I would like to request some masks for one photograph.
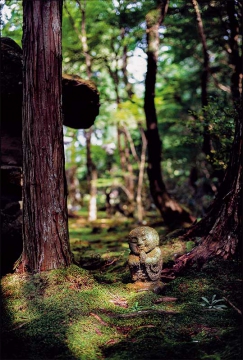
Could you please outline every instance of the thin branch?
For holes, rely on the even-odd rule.
[[[92,316],[99,321],[102,325],[106,326],[110,326],[110,325],[102,320],[98,315],[91,312],[90,315]]]
[[[137,162],[140,163],[140,161],[137,154],[131,135],[128,129],[126,128],[128,127],[123,126],[123,130],[129,142],[130,146],[130,147],[132,154]]]
[[[231,91],[230,87],[224,85],[220,83],[217,79],[215,74],[213,74],[210,70],[210,75],[212,76],[214,83],[216,86],[217,87],[222,90],[228,93],[231,93]]]
[[[116,315],[110,314],[105,314],[108,316],[114,318],[130,318],[137,317],[141,316],[154,314],[169,315],[174,315],[179,314],[179,312],[171,311],[159,310],[154,310],[150,309],[152,310],[143,310],[135,312],[133,312],[125,314],[120,314]]]
[[[242,315],[242,311],[240,310],[234,305],[225,297],[222,298],[234,309],[241,315]]]

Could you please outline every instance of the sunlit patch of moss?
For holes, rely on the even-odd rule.
[[[67,340],[69,344],[69,347],[76,359],[87,359],[94,360],[102,358],[102,347],[106,345],[111,339],[115,342],[115,341],[119,341],[121,337],[116,330],[116,328],[108,326],[104,321],[102,325],[102,323],[93,316],[89,316],[85,317],[81,317],[81,319],[70,326],[67,335]]]
[[[202,296],[209,298],[216,294],[217,298],[228,297],[236,306],[240,307],[240,276],[236,262],[212,262],[205,265],[201,271],[192,268],[166,285],[164,295],[157,295],[149,291],[136,292],[127,287],[131,280],[127,262],[129,250],[126,240],[127,230],[119,224],[117,232],[109,232],[103,228],[99,234],[92,234],[92,228],[74,227],[75,237],[71,239],[72,249],[76,248],[77,257],[87,263],[98,259],[93,268],[89,271],[73,265],[66,269],[60,269],[33,275],[14,274],[5,276],[2,280],[3,322],[4,346],[8,355],[6,359],[44,359],[48,358],[69,359],[123,359],[145,360],[154,358],[199,360],[220,358],[228,360],[240,358],[240,343],[241,325],[240,317],[234,309],[227,305],[227,309],[223,311],[208,311],[200,305]],[[173,257],[176,252],[187,251],[185,243],[176,238],[166,240],[162,246],[164,261]],[[164,296],[176,297],[178,301],[154,303],[157,299]],[[177,314],[159,314],[155,310],[173,311]],[[145,315],[139,314],[138,309],[155,311]],[[137,315],[131,318],[121,317],[132,313]]]
[[[176,258],[174,257],[181,255],[186,252],[186,248],[185,244],[182,240],[178,239],[174,239],[167,242],[167,243],[160,246],[160,247],[162,251],[163,261],[165,265],[168,261],[173,260]]]

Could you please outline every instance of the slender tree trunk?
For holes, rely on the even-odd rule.
[[[88,212],[88,221],[95,221],[97,218],[97,188],[96,184],[97,180],[97,170],[95,165],[92,159],[91,144],[92,128],[91,128],[85,132],[86,136],[86,144],[87,164],[88,180],[89,194],[90,196]],[[86,0],[76,0],[80,10],[82,22],[81,23],[81,34],[80,38],[82,45],[83,51],[85,56],[86,70],[88,78],[90,81],[92,73],[91,58],[89,52],[89,48],[87,43],[86,24]]]
[[[208,92],[207,87],[208,89],[209,69],[209,55],[207,46],[206,37],[204,31],[203,24],[198,3],[197,0],[191,0],[196,14],[196,16],[198,27],[198,31],[200,36],[203,49],[203,56],[204,60],[203,65],[203,69],[201,79],[201,98],[203,113],[204,123],[205,121],[206,112],[204,108],[208,105]],[[210,137],[209,129],[209,125],[208,124],[204,125],[203,139],[203,143],[202,150],[206,155],[210,155],[212,150],[212,143]]]
[[[146,131],[148,151],[148,169],[147,169],[150,186],[150,191],[156,206],[160,212],[166,224],[170,226],[178,226],[178,224],[191,223],[194,219],[191,215],[180,206],[176,201],[171,198],[167,192],[162,178],[161,169],[161,141],[159,136],[156,111],[154,102],[157,67],[159,40],[159,28],[166,14],[168,6],[168,0],[160,0],[158,8],[148,13],[146,17],[147,29],[147,42],[148,46],[147,55],[147,72],[145,82],[145,93],[144,108],[146,117],[147,131]]]
[[[122,64],[122,68],[123,78],[127,94],[129,99],[131,99],[133,94],[134,94],[133,92],[131,82],[130,84],[128,80],[127,63],[127,58],[128,60],[127,52],[128,50],[127,45],[125,41],[126,39],[126,35],[125,28],[122,28],[121,31],[121,38],[124,43],[123,46]]]
[[[127,130],[124,125],[122,131],[123,132],[124,140],[124,149],[126,165],[126,170],[127,174],[125,176],[125,185],[131,195],[131,201],[134,202],[135,194],[134,195],[135,190],[134,185],[134,175],[133,168],[130,156],[130,150],[131,146],[130,141],[132,140],[131,137],[128,136],[128,130]],[[129,145],[130,143],[130,147]]]
[[[123,132],[120,125],[118,123],[117,128],[117,136],[118,148],[120,159],[121,170],[124,172],[126,171],[126,158],[124,149],[124,145],[122,143],[122,136]]]
[[[140,128],[140,130],[142,141],[142,145],[141,160],[139,166],[139,174],[138,179],[137,194],[136,198],[137,206],[137,218],[139,223],[141,224],[143,220],[144,211],[142,201],[142,191],[143,185],[144,171],[146,159],[146,156],[147,142],[145,134],[142,128]]]
[[[235,1],[234,0],[230,1],[227,1],[227,10],[229,21],[229,29],[230,33],[229,38],[229,43],[231,51],[229,55],[229,62],[234,68],[233,73],[231,79],[231,92],[234,104],[238,112],[240,112],[241,105],[242,90],[243,72],[243,68],[242,55],[240,55],[239,46],[238,41],[239,43],[239,24],[236,15]],[[242,14],[239,13],[239,19],[242,18]]]
[[[61,23],[62,1],[54,0],[33,1],[23,0],[24,17],[23,36],[23,59],[24,63],[23,84],[23,197],[23,246],[22,263],[19,269],[25,271],[38,272],[70,265],[71,261],[71,256],[68,233],[64,160],[64,153],[61,106],[61,63],[62,59],[61,44]]]
[[[91,57],[89,53],[89,50],[87,42],[86,25],[86,10],[85,12],[86,4],[86,0],[76,0],[79,6],[79,7],[81,14],[82,21],[81,26],[81,36],[79,37],[81,41],[83,50],[85,56],[86,70],[88,78],[91,79],[92,73],[91,61]]]
[[[89,202],[88,219],[90,221],[95,221],[97,218],[97,200],[96,202],[97,194],[97,189],[96,185],[97,177],[97,171],[95,166],[92,160],[91,153],[91,140],[92,130],[90,129],[85,131],[86,143],[86,154],[87,174],[87,178],[89,190],[90,198]]]

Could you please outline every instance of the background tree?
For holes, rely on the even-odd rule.
[[[209,61],[210,59],[207,45],[206,38],[204,31],[202,18],[200,12],[199,6],[197,1],[196,0],[192,0],[192,4],[194,8],[196,16],[199,35],[201,40],[203,51],[203,69],[201,77],[201,96],[202,108],[204,115],[204,119],[202,119],[204,123],[203,142],[202,150],[206,155],[210,155],[212,150],[212,145],[209,133],[209,126],[210,125],[206,124],[205,117],[205,113],[206,109],[205,108],[208,104],[208,93],[207,89],[208,87],[209,67]]]
[[[203,64],[202,45],[197,33],[197,22],[191,0],[184,2],[172,0],[163,25],[159,29],[160,46],[158,48],[157,73],[154,99],[156,110],[159,139],[163,139],[163,157],[161,163],[163,171],[163,180],[169,196],[193,211],[197,217],[202,217],[218,189],[229,160],[230,148],[233,140],[234,120],[233,109],[230,102],[231,78],[234,68],[231,48],[232,44],[230,26],[234,23],[236,44],[241,42],[240,28],[241,4],[237,1],[231,2],[237,21],[231,22],[228,13],[227,1],[217,2],[204,1],[199,3],[210,61],[210,72],[208,78],[208,105],[204,114],[201,110],[201,76]],[[105,193],[118,189],[111,213],[122,210],[124,215],[128,215],[128,198],[127,185],[134,183],[133,198],[136,199],[136,189],[139,172],[139,162],[133,155],[130,138],[134,144],[139,159],[141,158],[142,144],[139,131],[138,120],[145,126],[143,114],[144,80],[146,72],[147,48],[145,33],[146,25],[145,16],[154,6],[154,1],[146,0],[139,2],[128,0],[121,1],[99,0],[86,3],[86,35],[90,58],[92,62],[92,78],[99,87],[101,108],[92,135],[92,158],[98,170],[98,209],[105,207]],[[70,21],[70,17],[64,8],[63,31],[63,71],[87,78],[85,55],[80,46],[81,42]],[[79,167],[77,172],[85,207],[88,199],[86,181],[86,165],[82,159],[86,157],[83,141],[74,141],[71,145],[76,153],[74,157]],[[4,25],[4,34],[12,37],[18,41],[21,37],[20,20],[21,4],[8,1],[12,19]],[[214,149],[209,162],[202,153],[204,126],[207,122],[210,137]],[[81,34],[81,13],[76,1],[71,0],[66,3],[77,28]],[[154,209],[147,177],[145,175],[142,192],[143,206],[150,211]],[[120,124],[121,146],[125,161],[130,166],[121,171],[117,137],[117,123]],[[108,68],[118,77],[120,102],[118,109],[115,82]],[[72,165],[67,160],[67,169]],[[78,138],[84,137],[80,131]],[[204,117],[203,121],[197,120]]]
[[[91,145],[91,141],[93,129],[92,130],[92,126],[90,129],[83,131],[86,139],[86,154],[87,174],[87,178],[90,198],[89,201],[88,220],[93,221],[97,219],[97,190],[96,186],[97,176],[97,170],[95,165],[92,159]],[[90,55],[87,41],[86,26],[86,0],[82,1],[77,0],[76,2],[79,12],[79,16],[81,20],[81,25],[79,29],[75,22],[75,20],[72,15],[68,7],[68,3],[65,3],[65,9],[68,14],[70,22],[74,31],[77,35],[80,41],[81,49],[84,56],[86,68],[86,73],[88,80],[91,80],[92,74],[92,59]]]
[[[146,116],[147,132],[146,132],[148,147],[148,174],[150,185],[150,191],[155,203],[159,210],[165,222],[169,225],[177,223],[177,225],[181,223],[190,223],[193,221],[193,217],[189,215],[187,211],[182,208],[176,201],[171,198],[166,190],[165,185],[162,179],[161,168],[161,143],[158,130],[157,122],[157,118],[154,100],[158,56],[159,40],[159,28],[163,21],[168,8],[168,1],[160,0],[158,3],[158,8],[150,11],[146,16],[147,30],[147,39],[148,49],[147,53],[148,59],[147,71],[145,83],[145,93],[144,108]]]
[[[23,5],[24,22],[23,29],[23,57],[24,61],[23,84],[23,205],[23,238],[22,269],[35,272],[68,266],[71,262],[71,255],[69,241],[67,217],[63,139],[61,105],[61,61],[62,57],[61,42],[62,1],[34,1],[24,0]]]
[[[242,144],[243,140],[242,127],[242,68],[238,62],[240,55],[238,36],[238,18],[239,14],[234,7],[234,1],[229,7],[226,3],[227,8],[229,27],[229,36],[232,52],[234,53],[233,59],[230,57],[229,61],[235,65],[231,79],[232,97],[235,109],[234,119],[235,121],[235,131],[233,144],[227,169],[223,180],[218,192],[205,217],[199,222],[190,228],[183,237],[183,239],[192,239],[196,237],[201,237],[199,244],[189,253],[178,258],[173,268],[175,272],[180,272],[187,266],[196,262],[201,265],[213,257],[220,257],[224,259],[228,259],[235,255],[236,251],[240,253],[242,249],[242,164],[241,160],[242,156]]]

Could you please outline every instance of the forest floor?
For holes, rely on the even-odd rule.
[[[65,269],[51,271],[33,275],[9,274],[3,277],[1,283],[2,327],[2,359],[31,359],[35,360],[62,359],[96,360],[100,359],[119,360],[180,360],[184,359],[201,360],[242,360],[242,319],[239,311],[242,299],[242,279],[241,264],[237,261],[211,261],[200,270],[193,268],[166,284],[162,294],[158,295],[148,291],[135,292],[130,286],[130,277],[127,261],[129,250],[126,235],[137,225],[130,219],[115,217],[111,220],[100,215],[100,220],[88,226],[84,215],[69,222],[71,246],[77,264]],[[178,239],[169,239],[161,242],[164,263],[171,261],[176,253],[180,254],[190,250],[193,245],[191,242],[184,243]],[[168,231],[153,213],[147,220],[147,225],[154,227],[161,235],[165,235]],[[217,305],[225,305],[221,310]]]

